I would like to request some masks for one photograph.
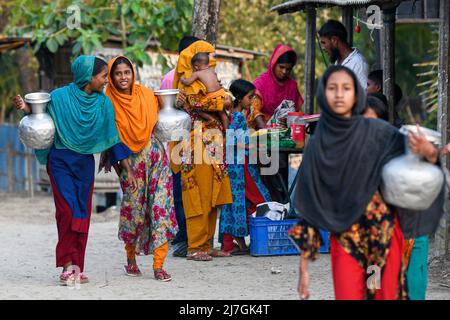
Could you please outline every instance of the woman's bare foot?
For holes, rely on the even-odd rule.
[[[217,249],[212,249],[208,254],[212,257],[231,257],[231,252],[224,251]]]

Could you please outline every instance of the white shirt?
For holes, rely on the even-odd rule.
[[[351,48],[354,50],[344,59],[344,61],[340,64],[352,70],[355,74],[364,90],[366,90],[369,70],[369,67],[367,62],[363,55],[355,48]],[[336,61],[335,65],[338,65],[338,62]]]

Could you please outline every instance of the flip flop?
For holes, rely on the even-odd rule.
[[[212,256],[205,252],[199,251],[192,253],[187,255],[186,258],[187,260],[200,261],[211,261],[213,260]]]

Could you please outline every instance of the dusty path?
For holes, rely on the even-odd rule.
[[[57,281],[60,270],[55,268],[54,250],[56,242],[56,228],[53,216],[54,212],[53,199],[48,196],[42,196],[32,199],[0,195],[0,299],[199,299],[298,299],[296,289],[297,281],[298,256],[286,256],[265,258],[261,257],[241,256],[229,258],[218,258],[211,262],[195,262],[169,256],[165,266],[173,278],[173,282],[163,283],[155,281],[151,270],[152,260],[151,256],[137,258],[144,276],[140,278],[125,277],[121,268],[125,260],[122,243],[117,239],[117,211],[112,210],[108,213],[94,215],[92,220],[86,260],[86,271],[92,282],[83,286],[78,290],[59,286]],[[329,255],[322,255],[317,261],[311,264],[311,285],[312,299],[333,299]],[[427,299],[450,299],[450,289],[442,287],[431,279]],[[280,274],[271,274],[271,267],[282,269]]]

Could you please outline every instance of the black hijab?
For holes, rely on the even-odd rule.
[[[361,114],[365,107],[366,96],[355,75],[351,70],[343,66],[333,66],[328,69],[320,80],[317,92],[317,99],[322,111],[320,120],[314,135],[309,140],[305,149],[296,187],[293,196],[293,204],[298,214],[315,227],[322,228],[334,233],[339,233],[347,230],[360,218],[369,202],[381,183],[381,169],[391,159],[404,153],[405,143],[405,136],[387,122],[379,119],[366,119]],[[326,83],[331,74],[338,71],[345,71],[353,78],[356,88],[357,102],[352,110],[352,116],[348,118],[341,117],[333,112],[328,105],[325,94]]]

